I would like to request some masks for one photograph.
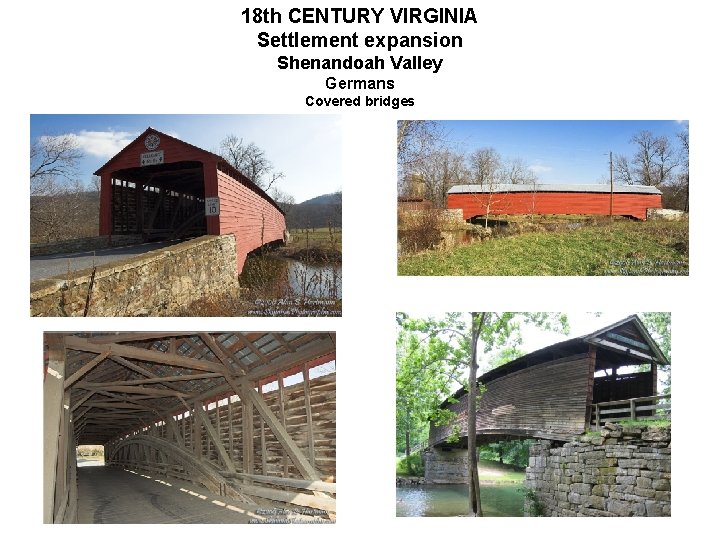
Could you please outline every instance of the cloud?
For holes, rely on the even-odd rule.
[[[83,130],[76,134],[68,134],[75,139],[79,147],[88,154],[98,157],[105,158],[111,158],[136,138],[139,133],[134,133],[118,131],[87,131]]]
[[[553,170],[553,168],[548,166],[540,165],[532,165],[528,167],[528,168],[535,173],[538,174],[549,172]]]

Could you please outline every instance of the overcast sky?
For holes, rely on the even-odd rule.
[[[262,149],[277,171],[283,172],[285,176],[276,186],[294,196],[297,203],[321,195],[341,190],[341,128],[339,115],[31,115],[31,142],[42,136],[72,134],[85,155],[79,166],[79,177],[85,184],[91,180],[93,173],[146,129],[151,127],[211,152],[219,153],[220,143],[227,135],[233,134],[247,142],[253,142]]]

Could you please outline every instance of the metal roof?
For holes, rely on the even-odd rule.
[[[610,193],[610,184],[500,184],[490,185],[468,184],[466,185],[457,185],[452,187],[448,190],[448,194],[476,193],[539,192],[566,192],[589,193]],[[614,193],[653,194],[663,194],[658,188],[653,186],[631,185],[616,185],[612,188]]]

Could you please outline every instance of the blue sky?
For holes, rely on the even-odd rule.
[[[298,203],[314,197],[341,189],[341,133],[340,116],[336,115],[31,115],[31,140],[46,135],[74,134],[85,155],[80,165],[79,178],[88,183],[95,171],[149,126],[211,152],[218,153],[221,140],[231,133],[262,148],[276,169],[285,173],[285,177],[277,184],[280,189],[294,196]]]
[[[631,159],[636,150],[629,140],[635,134],[645,129],[657,136],[664,135],[679,149],[676,134],[683,130],[687,122],[671,120],[667,121],[444,121],[440,122],[447,135],[447,139],[454,150],[468,154],[479,148],[491,147],[498,151],[502,157],[508,159],[521,158],[537,175],[542,183],[566,183],[581,184],[604,183],[609,179],[609,151],[615,155],[622,154]]]

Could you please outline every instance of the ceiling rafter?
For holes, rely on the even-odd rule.
[[[134,332],[63,334],[66,347],[66,389],[69,393],[77,444],[102,444],[120,436],[148,428],[171,417],[192,410],[191,403],[217,401],[233,393],[245,381],[251,389],[272,376],[335,353],[333,333],[227,332]],[[244,391],[244,399],[248,400],[248,392]]]
[[[66,348],[88,352],[103,353],[107,351],[112,355],[117,355],[126,358],[130,358],[155,363],[168,365],[213,373],[222,373],[223,367],[221,364],[199,359],[193,359],[175,354],[165,353],[155,350],[151,350],[114,343],[104,344],[95,344],[84,338],[80,338],[75,336],[68,336],[65,341]]]

